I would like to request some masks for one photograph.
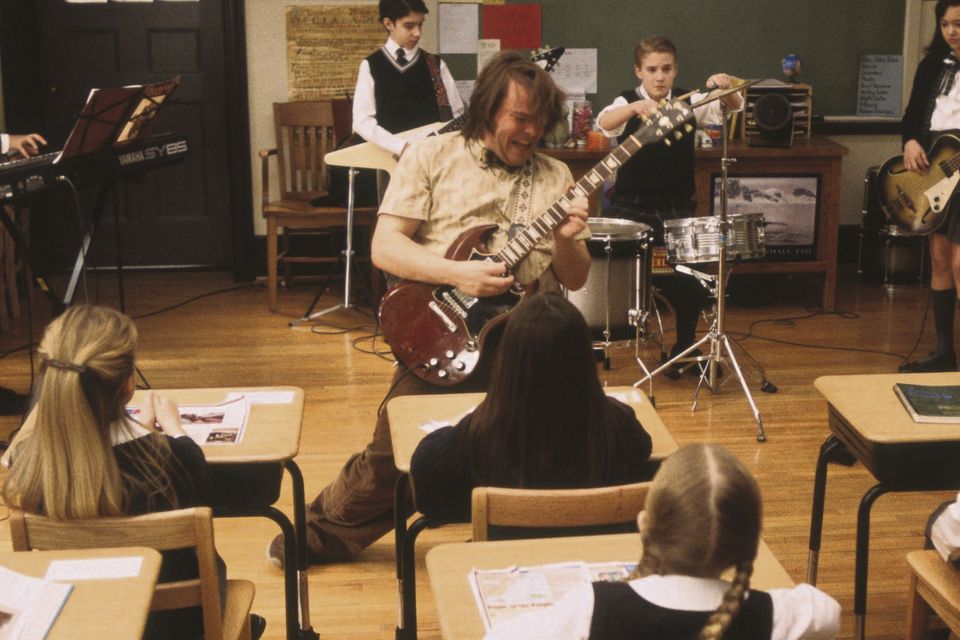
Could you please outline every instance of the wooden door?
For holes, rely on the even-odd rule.
[[[180,86],[163,107],[148,133],[174,131],[187,135],[191,152],[184,163],[147,172],[141,180],[118,183],[93,242],[89,264],[111,267],[116,261],[114,210],[119,211],[120,239],[125,266],[192,265],[231,268],[233,248],[228,143],[226,71],[224,51],[224,1],[78,4],[57,0],[37,0],[35,14],[44,130],[54,149],[62,145],[91,88],[151,83],[180,75]],[[58,216],[69,219],[63,212],[47,211],[47,225]],[[84,204],[90,206],[94,193],[83,193]],[[62,237],[54,244],[70,242]]]

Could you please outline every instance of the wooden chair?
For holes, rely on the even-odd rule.
[[[0,331],[10,330],[10,319],[20,317],[19,295],[17,283],[18,270],[27,266],[18,264],[16,252],[16,245],[13,238],[4,226],[0,225]],[[7,215],[16,225],[22,223],[15,214],[13,208],[7,205],[0,205],[5,207]],[[25,218],[27,214],[27,209],[21,209],[21,215]]]
[[[338,256],[296,256],[290,254],[289,230],[329,233],[346,227],[346,207],[318,207],[310,204],[311,200],[328,194],[328,168],[323,159],[326,153],[335,149],[339,137],[335,133],[332,100],[274,103],[276,149],[260,149],[262,184],[262,213],[267,223],[267,274],[270,310],[275,312],[277,300],[277,265],[284,264],[285,278],[289,278],[288,265],[295,263],[336,263]],[[371,233],[376,220],[376,207],[355,207],[354,229],[368,229]],[[270,200],[269,159],[276,155],[279,180],[279,200]],[[283,251],[278,250],[278,235],[283,230]],[[355,242],[354,246],[363,246],[361,242]]]
[[[545,529],[577,528],[632,523],[643,508],[651,482],[583,489],[555,490],[512,489],[489,487],[475,487],[472,494],[472,521],[474,541],[488,541],[491,526],[516,528]]]
[[[918,550],[907,553],[907,559],[911,568],[910,595],[908,604],[907,627],[906,636],[907,640],[922,640],[927,629],[927,620],[931,609],[955,635],[960,635],[960,572],[952,565],[944,561],[937,551],[929,550]]]
[[[78,549],[121,546],[147,546],[159,550],[194,548],[198,557],[199,579],[188,580],[158,584],[151,607],[155,611],[201,606],[206,640],[250,640],[250,611],[255,591],[254,583],[244,580],[227,580],[226,598],[221,618],[221,601],[216,562],[211,508],[199,507],[130,517],[58,521],[10,509],[10,522],[12,542],[14,551]]]

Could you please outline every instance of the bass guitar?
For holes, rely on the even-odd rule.
[[[423,380],[441,386],[452,386],[468,378],[479,363],[485,340],[491,329],[506,319],[509,312],[536,288],[536,282],[526,285],[516,285],[503,294],[489,297],[474,297],[450,285],[434,285],[411,281],[401,281],[388,291],[381,302],[379,317],[383,334],[397,358]],[[487,240],[498,227],[494,224],[477,226],[465,231],[448,249],[444,257],[455,260],[492,260],[503,264],[505,271],[511,270],[566,218],[566,209],[573,199],[587,196],[602,185],[607,178],[644,146],[661,142],[670,144],[669,135],[679,139],[683,134],[681,126],[688,131],[694,128],[687,123],[694,118],[691,108],[682,102],[673,102],[665,106],[586,174],[569,190],[534,221],[514,234],[504,248],[494,255],[487,250]]]
[[[882,164],[877,175],[877,189],[879,203],[888,220],[909,233],[924,235],[936,230],[944,221],[948,212],[947,205],[960,182],[960,138],[946,133],[936,139],[927,154],[930,166],[926,172],[921,173],[908,170],[904,165],[902,155],[894,156]]]
[[[363,142],[326,153],[324,160],[328,165],[349,168],[382,170],[392,174],[398,159],[388,150],[369,142]],[[412,142],[435,135],[458,131],[462,128],[466,115],[464,113],[446,122],[436,122],[395,134],[407,142]],[[564,47],[538,49],[532,52],[530,60],[536,63],[544,63],[544,69],[548,72],[552,71],[565,51]]]

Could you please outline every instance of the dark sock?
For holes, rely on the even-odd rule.
[[[954,319],[956,304],[956,289],[952,288],[947,290],[932,290],[931,293],[934,322],[937,341],[936,354],[954,353]]]

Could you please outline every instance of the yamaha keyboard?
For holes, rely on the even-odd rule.
[[[123,177],[183,160],[189,152],[189,145],[186,137],[175,132],[144,137],[120,148],[71,158],[62,158],[59,162],[55,162],[60,152],[45,153],[37,156],[0,163],[0,202],[37,194],[51,188],[61,176],[68,177],[75,183],[84,184]]]

